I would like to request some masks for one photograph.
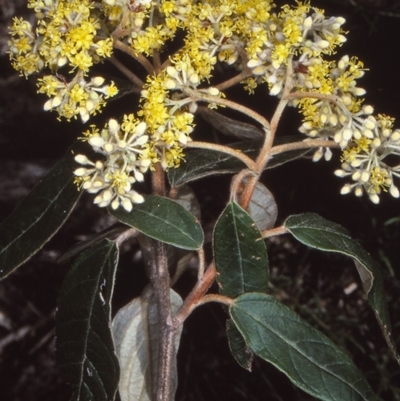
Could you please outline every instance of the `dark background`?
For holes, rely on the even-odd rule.
[[[70,390],[59,378],[54,359],[54,316],[58,291],[68,266],[56,264],[55,260],[76,243],[112,223],[104,211],[91,206],[91,196],[83,196],[67,223],[42,251],[0,284],[0,401],[63,401],[69,398]],[[366,304],[355,269],[349,260],[336,256],[328,256],[306,249],[285,236],[270,243],[271,275],[271,291],[281,300],[289,305],[348,350],[375,390],[387,401],[400,400],[400,370],[389,354],[373,315]],[[71,123],[58,122],[55,114],[42,112],[45,98],[37,94],[34,79],[24,80],[12,69],[6,54],[7,27],[13,14],[29,18],[23,1],[0,0],[0,221],[4,219],[85,128],[78,120]],[[358,199],[338,194],[343,181],[333,176],[333,172],[338,166],[338,156],[328,163],[303,160],[266,173],[263,180],[274,195],[279,206],[279,222],[289,215],[302,212],[315,212],[346,227],[379,262],[384,272],[395,338],[400,342],[400,304],[398,297],[400,286],[400,201],[382,195],[380,206],[374,205],[366,198]],[[293,387],[285,377],[263,361],[255,359],[252,373],[246,372],[236,364],[229,352],[225,334],[225,314],[218,305],[207,305],[194,312],[185,324],[179,355],[179,384],[177,401],[244,400],[299,401],[312,399]],[[345,54],[358,56],[370,70],[358,85],[367,89],[366,103],[374,106],[376,112],[400,118],[400,55],[400,1],[380,0],[314,0],[311,5],[326,9],[326,15],[341,15],[347,19],[348,41],[338,52],[338,57]],[[121,257],[115,292],[115,311],[139,294],[147,280],[140,266],[132,269],[132,252],[124,252]],[[212,220],[225,205],[229,177],[219,177],[196,183],[193,187],[202,205],[203,220]],[[101,125],[107,118],[121,114],[120,110],[129,111],[129,104],[135,101],[133,96],[110,103],[103,114],[90,121]],[[295,110],[286,110],[280,130],[282,134],[296,134],[300,121]],[[177,291],[184,295],[194,282],[194,272],[188,272],[177,285]],[[264,103],[273,105],[274,99],[263,96],[259,89],[255,98],[255,107],[263,111]],[[347,295],[343,290],[354,282],[357,290]],[[112,68],[104,67],[110,75],[117,74]]]

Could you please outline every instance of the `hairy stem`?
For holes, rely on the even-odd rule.
[[[154,69],[152,65],[146,57],[145,57],[141,54],[136,52],[129,46],[120,41],[120,40],[116,39],[113,44],[114,48],[118,49],[129,55],[137,61],[145,68],[149,75],[154,73]]]
[[[246,165],[248,169],[252,170],[256,167],[255,162],[241,151],[240,150],[236,150],[227,146],[216,144],[211,143],[207,142],[191,141],[186,144],[186,147],[191,148],[207,149],[221,152],[232,156],[242,161]]]
[[[140,93],[141,90],[143,86],[143,81],[139,78],[128,68],[118,60],[115,56],[111,56],[109,60],[112,64],[128,78],[135,86],[133,89],[133,91]]]
[[[169,401],[170,387],[172,364],[172,360],[174,353],[174,342],[176,331],[172,324],[172,319],[170,299],[170,281],[168,267],[167,253],[165,244],[157,241],[152,241],[152,253],[154,256],[150,261],[150,279],[154,293],[158,310],[159,349],[158,350],[158,363],[156,395],[156,401]]]

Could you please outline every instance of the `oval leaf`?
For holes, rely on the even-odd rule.
[[[240,207],[237,203],[231,202],[227,206],[219,218],[216,224],[213,236],[213,246],[216,268],[218,273],[217,278],[220,288],[221,294],[234,298],[246,292],[268,292],[268,261],[266,247],[260,232],[252,219],[244,209]]]
[[[296,313],[272,297],[265,294],[254,294],[245,294],[236,299],[230,307],[230,315],[248,345],[256,355],[271,363],[288,376],[293,383],[304,391],[319,399],[327,401],[368,401],[377,400],[366,380],[346,354],[328,338],[299,317]]]
[[[116,210],[109,209],[110,213],[119,220],[128,225],[135,228],[144,234],[154,239],[183,249],[194,250],[198,249],[203,244],[203,233],[200,225],[197,219],[181,205],[170,199],[158,196],[147,196],[144,203],[135,205],[130,213],[120,208]]]
[[[261,183],[257,182],[256,186],[252,195],[248,208],[248,212],[251,217],[254,221],[260,231],[263,231],[274,227],[277,217],[278,211],[276,203],[274,197],[270,191]],[[248,180],[244,180],[245,183]]]
[[[379,323],[385,338],[393,354],[400,364],[400,357],[396,350],[396,346],[392,338],[390,320],[384,295],[383,280],[381,276],[379,267],[366,251],[351,237],[346,229],[339,225],[329,221],[316,214],[311,213],[307,213],[288,217],[284,225],[293,236],[300,242],[313,248],[325,251],[338,253],[353,257],[365,290],[367,294],[367,299],[375,314]]]
[[[119,387],[119,393],[122,401],[151,401],[156,398],[156,382],[158,367],[158,345],[159,341],[158,312],[155,298],[151,287],[147,287],[140,297],[136,298],[127,305],[119,310],[113,321],[112,331],[121,370],[121,377]],[[182,329],[181,325],[175,339],[175,347],[173,359],[171,391],[169,399],[173,401],[178,382],[176,358]],[[181,297],[171,289],[170,294],[172,313],[176,312],[182,303]]]
[[[65,278],[60,292],[56,317],[56,353],[57,363],[61,374],[74,388],[72,401],[86,400],[107,401],[114,400],[118,385],[119,377],[119,369],[118,360],[115,354],[110,328],[111,322],[111,312],[110,303],[114,286],[116,268],[118,261],[118,247],[107,239],[102,242],[82,253],[78,258]]]
[[[73,171],[75,163],[70,149],[66,154],[33,189],[4,222],[0,226],[0,279],[6,276],[36,253],[58,231],[70,214],[79,198],[80,194],[75,184]]]

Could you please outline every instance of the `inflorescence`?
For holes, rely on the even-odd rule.
[[[308,1],[297,1],[295,6],[286,5],[277,11],[271,0],[106,0],[95,2],[88,0],[28,0],[28,7],[36,11],[36,26],[16,17],[10,31],[9,52],[13,67],[23,75],[42,74],[38,81],[38,91],[49,97],[44,106],[45,110],[53,110],[68,120],[79,117],[84,122],[101,110],[107,100],[119,93],[115,85],[100,76],[89,77],[94,65],[110,58],[115,47],[129,54],[147,69],[147,77],[140,87],[139,109],[135,114],[125,115],[121,122],[111,118],[102,130],[92,125],[84,134],[84,138],[103,159],[93,162],[83,155],[77,155],[75,159],[81,166],[75,172],[77,183],[86,190],[97,195],[94,202],[100,206],[122,207],[129,211],[134,203],[141,203],[144,197],[131,188],[133,184],[144,180],[144,174],[158,163],[165,169],[178,167],[184,157],[183,149],[192,138],[197,102],[212,98],[224,97],[223,93],[209,85],[216,65],[221,62],[243,73],[242,86],[251,95],[259,85],[267,85],[271,96],[283,97],[286,86],[290,85],[289,105],[297,107],[303,116],[300,132],[310,138],[334,141],[342,150],[342,167],[334,173],[341,177],[351,177],[351,181],[341,189],[343,194],[353,191],[358,197],[365,192],[377,204],[381,193],[387,191],[397,199],[399,192],[392,179],[400,176],[400,165],[393,167],[383,161],[390,155],[400,156],[400,131],[393,128],[394,118],[382,115],[374,116],[373,107],[363,104],[365,90],[356,85],[365,72],[363,63],[355,57],[344,56],[337,60],[332,59],[336,51],[346,40],[342,26],[346,20],[340,17],[326,17],[323,10],[311,7]],[[314,160],[331,159],[330,147],[320,147],[314,155]],[[180,49],[169,55],[169,45],[178,35],[183,44]]]

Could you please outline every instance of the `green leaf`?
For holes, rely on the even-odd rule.
[[[33,189],[0,226],[0,279],[6,276],[26,261],[44,246],[65,222],[79,198],[80,194],[75,184],[73,171],[75,164],[70,148],[66,154]]]
[[[228,154],[206,149],[187,149],[185,152],[185,162],[181,164],[179,168],[173,168],[168,171],[168,178],[171,186],[176,187],[201,178],[213,175],[235,173],[239,172],[246,167],[244,163],[238,159]],[[270,159],[266,168],[269,169],[276,167],[303,156],[309,152],[308,148],[307,149],[293,150],[275,155]],[[234,149],[239,150],[254,160],[256,159],[263,144],[262,140],[252,140],[233,143],[228,146]],[[286,136],[276,138],[276,145],[299,141],[299,136]]]
[[[245,341],[243,337],[232,320],[228,318],[227,323],[227,332],[229,347],[233,356],[238,364],[246,370],[251,371],[252,367],[252,363],[254,358],[254,354],[248,346]]]
[[[135,299],[118,311],[113,321],[112,328],[113,336],[121,370],[121,376],[119,386],[119,393],[122,401],[150,401],[156,398],[157,384],[159,332],[157,304],[152,289],[148,285],[139,298]],[[177,388],[178,380],[176,357],[178,350],[182,329],[181,325],[175,338],[175,348],[173,354],[170,394],[169,399],[173,400]],[[176,312],[182,303],[181,297],[171,289],[170,294],[172,314]]]
[[[231,201],[227,206],[219,218],[216,224],[213,236],[213,246],[216,268],[218,273],[217,278],[221,294],[233,298],[238,296],[247,292],[268,292],[268,262],[266,246],[258,229],[255,223],[245,210],[236,203]]]
[[[329,252],[333,252],[343,254],[349,256],[354,259],[358,271],[367,295],[367,299],[375,314],[379,323],[385,338],[393,354],[400,364],[400,357],[396,349],[396,346],[392,338],[390,320],[385,299],[382,276],[381,276],[379,267],[367,252],[351,237],[346,229],[339,225],[323,218],[316,214],[307,213],[288,217],[284,224],[285,228],[300,242],[313,248]]]
[[[227,117],[220,113],[208,107],[204,106],[199,106],[197,111],[210,125],[220,132],[226,135],[231,135],[243,139],[258,139],[263,138],[265,134],[263,130],[251,124],[245,123],[239,120],[237,120]]]
[[[118,261],[118,248],[114,243],[107,240],[103,241],[82,253],[78,258],[66,276],[61,288],[58,303],[58,310],[56,316],[56,353],[57,363],[61,374],[74,388],[72,401],[109,401],[114,400],[118,385],[119,377],[119,367],[110,331],[111,319],[111,309],[110,304],[114,285],[116,268]]]
[[[288,376],[295,385],[311,395],[325,401],[368,401],[377,400],[366,380],[348,356],[328,338],[299,317],[296,313],[269,295],[253,293],[243,295],[236,299],[230,307],[230,315],[248,345],[256,355],[271,363]]]
[[[130,213],[120,208],[116,210],[109,209],[110,213],[119,220],[128,225],[135,228],[144,234],[154,239],[183,249],[194,250],[198,249],[203,244],[203,233],[200,225],[197,219],[181,205],[170,199],[158,196],[147,196],[144,203],[135,205]]]

